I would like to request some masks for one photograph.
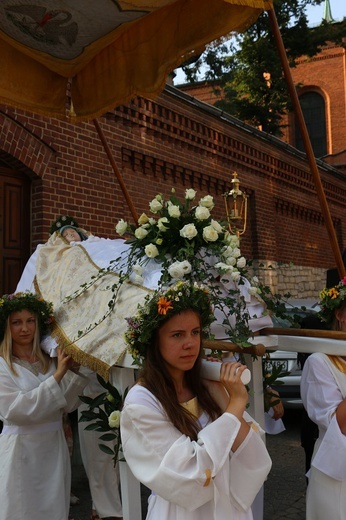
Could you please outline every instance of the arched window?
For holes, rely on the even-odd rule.
[[[316,92],[306,92],[300,96],[300,102],[305,121],[314,153],[315,157],[321,157],[327,154],[326,129],[326,124],[325,103],[323,97]],[[297,149],[305,151],[299,128],[296,122],[295,127],[295,145]]]

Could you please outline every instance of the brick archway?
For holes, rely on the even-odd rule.
[[[10,167],[27,174],[33,178],[36,176],[42,179],[47,166],[55,152],[53,148],[42,140],[38,135],[26,128],[12,117],[4,112],[0,112],[0,160]]]
[[[0,112],[0,244],[0,272],[1,276],[0,285],[0,294],[14,291],[19,280],[22,270],[32,251],[32,233],[35,222],[41,220],[42,208],[43,204],[40,187],[47,165],[51,161],[54,150],[37,136],[7,114]]]

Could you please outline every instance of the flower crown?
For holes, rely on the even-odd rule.
[[[63,227],[69,225],[67,226],[72,226],[78,228],[79,228],[78,222],[72,216],[68,215],[63,215],[59,217],[51,224],[49,231],[50,236],[51,234],[52,236],[54,232],[59,230]]]
[[[126,319],[128,324],[128,328],[124,335],[125,340],[136,364],[141,365],[146,357],[147,350],[152,344],[154,333],[164,321],[179,313],[190,309],[198,312],[201,317],[202,328],[204,333],[207,333],[210,325],[215,319],[212,308],[210,295],[204,286],[194,283],[179,281],[175,285],[171,286],[164,292],[158,290],[152,295],[147,296],[143,305],[138,305],[138,313],[134,316]]]
[[[329,326],[332,324],[334,317],[334,311],[343,304],[344,300],[346,304],[346,276],[339,283],[339,284],[331,288],[326,288],[321,291],[319,295],[320,300],[319,303],[321,310],[319,314],[320,319],[326,322]]]
[[[54,321],[53,312],[53,304],[44,300],[37,295],[29,292],[19,292],[14,294],[4,295],[0,299],[0,341],[3,340],[5,333],[7,319],[10,314],[14,312],[19,312],[25,309],[33,313],[37,316],[38,323],[41,336],[45,334]]]

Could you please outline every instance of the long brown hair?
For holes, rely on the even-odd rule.
[[[166,366],[159,349],[158,332],[159,328],[155,330],[152,348],[148,348],[144,367],[140,374],[140,383],[144,386],[159,400],[172,423],[178,430],[189,437],[193,440],[197,440],[197,435],[200,428],[194,416],[179,403],[176,392],[173,380]],[[221,415],[222,411],[218,404],[214,401],[206,387],[203,384],[201,376],[201,360],[203,352],[201,347],[199,355],[192,369],[185,373],[186,382],[191,391],[197,398],[199,407],[208,414],[212,421]],[[161,322],[161,326],[168,321]],[[200,318],[197,312],[193,310],[196,314]]]

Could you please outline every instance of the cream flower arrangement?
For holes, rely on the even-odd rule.
[[[149,203],[149,211],[153,216],[143,213],[138,220],[138,227],[128,225],[121,219],[116,226],[118,235],[126,237],[126,242],[131,245],[129,255],[126,261],[126,276],[138,277],[139,266],[144,267],[151,259],[162,265],[160,286],[170,285],[180,280],[207,284],[210,291],[214,307],[219,309],[224,315],[224,323],[225,329],[231,340],[241,346],[247,346],[252,335],[248,325],[249,316],[244,299],[239,288],[249,278],[246,259],[241,255],[238,237],[229,233],[225,223],[213,219],[212,212],[214,205],[213,197],[208,195],[197,200],[197,191],[186,188],[184,201],[180,201],[172,188],[171,196],[167,199],[160,193]],[[260,298],[260,288],[258,283],[253,287],[250,280],[251,294]],[[223,280],[228,284],[231,280],[235,289],[223,291]],[[230,315],[235,315],[235,326],[230,324]]]

